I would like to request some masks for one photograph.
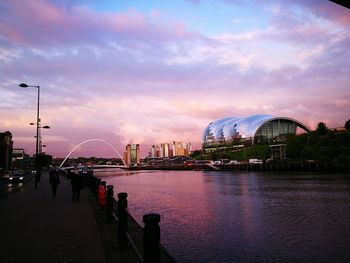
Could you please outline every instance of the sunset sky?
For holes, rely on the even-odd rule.
[[[13,134],[14,148],[24,148],[29,155],[35,152],[35,127],[28,124],[36,121],[37,90],[33,88],[24,89],[17,86],[23,82],[41,87],[40,105],[42,125],[49,125],[51,129],[42,131],[43,141],[47,146],[45,152],[56,157],[65,157],[71,149],[84,140],[95,138],[105,140],[122,153],[127,143],[139,143],[144,157],[149,150],[149,145],[175,141],[193,142],[195,148],[199,148],[202,134],[207,125],[213,120],[229,116],[244,116],[254,114],[266,114],[297,119],[313,129],[322,121],[329,127],[344,126],[345,121],[350,119],[350,10],[326,0],[283,0],[278,1],[208,0],[46,0],[0,0],[0,132],[9,131]],[[111,157],[115,155],[113,151],[101,143],[90,143],[78,149],[74,156],[100,156]]]

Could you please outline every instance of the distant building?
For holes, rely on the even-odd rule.
[[[190,154],[191,154],[192,148],[192,147],[191,143],[179,142],[173,141],[173,148],[172,146],[173,152],[173,156],[185,155],[186,156]]]
[[[169,150],[170,148],[168,143],[164,143],[160,145],[160,156],[158,157],[169,157],[170,153],[169,155]]]
[[[192,146],[191,143],[179,142],[173,141],[171,144],[167,143],[163,143],[159,145],[153,145],[151,146],[151,150],[149,156],[149,157],[154,158],[158,158],[156,157],[163,158],[176,156],[183,155],[187,156],[187,155],[191,154],[192,150]]]
[[[150,157],[156,157],[156,145],[152,145],[151,148]]]
[[[24,149],[13,149],[12,160],[13,161],[19,160],[23,160],[27,155],[25,154]]]
[[[140,163],[140,148],[139,144],[128,144],[124,153],[124,160],[127,165],[136,165]]]
[[[346,128],[344,127],[337,127],[333,128],[329,128],[329,131],[336,132],[345,132],[346,130]]]
[[[223,149],[252,145],[258,143],[267,143],[269,144],[279,142],[285,140],[286,136],[290,134],[297,134],[297,130],[305,132],[311,131],[305,125],[298,121],[290,118],[282,117],[276,117],[269,115],[252,115],[247,117],[228,117],[211,122],[204,131],[202,139],[202,147],[205,152],[212,152],[218,149]]]
[[[144,163],[148,165],[155,166],[168,166],[166,167],[173,166],[183,166],[185,162],[191,161],[195,161],[193,159],[187,156],[178,155],[180,156],[166,157],[149,157],[145,158]]]
[[[12,136],[11,132],[7,131],[3,133],[0,133],[0,170],[3,171],[7,171],[11,169],[12,160],[13,146]]]
[[[285,159],[287,158],[286,153],[287,145],[285,144],[278,144],[276,145],[271,145],[269,146],[270,150],[270,159],[272,160],[276,160],[280,161]]]

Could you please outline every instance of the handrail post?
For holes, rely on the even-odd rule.
[[[155,213],[148,213],[150,214],[145,214],[143,217],[143,221],[145,225],[143,229],[143,255],[144,263],[160,263],[160,229],[159,225],[160,219],[160,215]]]
[[[99,186],[101,183],[101,179],[97,178],[96,179],[94,187],[94,192],[96,195],[97,197],[98,193],[98,190]]]
[[[112,185],[108,185],[107,188],[107,210],[106,208],[107,214],[107,219],[111,219],[112,218],[112,214],[114,202],[113,198],[114,196],[114,189],[113,191],[114,186]]]
[[[127,221],[127,212],[126,210],[128,206],[127,203],[127,193],[123,192],[119,192],[121,193],[118,193],[118,216],[119,240],[121,243],[125,243],[126,242],[126,238],[125,233],[126,232],[128,228]]]

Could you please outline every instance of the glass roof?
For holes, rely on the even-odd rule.
[[[307,131],[310,131],[306,126],[295,120],[289,118],[281,117],[275,117],[271,115],[253,115],[245,117],[228,117],[224,118],[214,121],[207,126],[203,134],[202,143],[209,139],[213,139],[217,141],[223,139],[227,140],[231,140],[237,138],[249,138],[254,137],[255,134],[260,127],[267,122],[280,119],[285,120],[292,121],[296,123],[300,127]]]

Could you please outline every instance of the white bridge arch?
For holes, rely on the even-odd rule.
[[[108,146],[120,157],[123,162],[125,166],[127,166],[125,162],[119,152],[109,143],[101,139],[89,139],[82,142],[72,149],[62,162],[59,167],[61,168],[65,162],[74,151],[82,145],[89,142],[99,142],[103,143]]]

